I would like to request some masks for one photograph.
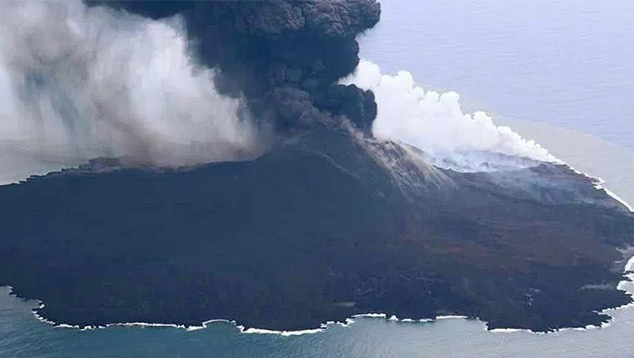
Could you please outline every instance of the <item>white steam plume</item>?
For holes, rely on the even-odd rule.
[[[89,159],[105,156],[125,157],[146,164],[178,166],[205,162],[246,159],[261,152],[258,132],[251,122],[243,118],[240,101],[220,95],[213,86],[214,70],[193,67],[187,48],[186,38],[177,18],[166,21],[154,21],[99,7],[89,8],[79,1],[4,1],[0,13],[0,184],[59,166],[76,165]]]
[[[395,76],[383,75],[378,65],[362,59],[354,74],[342,81],[348,84],[353,83],[364,89],[374,91],[378,108],[378,113],[372,127],[373,135],[378,138],[399,141],[417,147],[425,152],[433,165],[460,171],[485,171],[516,168],[535,164],[536,160],[552,162],[557,160],[543,148],[534,142],[525,140],[506,126],[495,126],[491,119],[484,111],[466,115],[460,107],[458,94],[454,92],[439,94],[416,86],[410,72],[401,71]]]

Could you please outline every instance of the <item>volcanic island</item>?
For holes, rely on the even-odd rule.
[[[630,303],[631,297],[616,287],[624,278],[625,250],[634,243],[634,215],[590,178],[562,164],[534,162],[522,168],[484,172],[461,172],[429,165],[423,152],[402,143],[373,139],[370,129],[377,110],[372,92],[336,83],[359,63],[356,36],[378,22],[380,8],[374,0],[326,0],[319,2],[272,1],[252,2],[169,2],[148,11],[149,2],[107,2],[108,6],[156,19],[181,13],[203,63],[219,69],[218,85],[227,93],[241,92],[251,112],[276,129],[278,139],[265,154],[247,160],[171,168],[132,164],[123,158],[98,158],[84,165],[0,187],[0,284],[11,286],[18,297],[43,301],[36,314],[58,324],[97,326],[127,322],[168,323],[195,327],[210,319],[228,319],[246,327],[285,331],[317,328],[327,321],[343,321],[357,314],[378,313],[410,319],[425,319],[450,314],[482,319],[491,328],[519,328],[542,331],[602,324],[610,319],[602,310]]]

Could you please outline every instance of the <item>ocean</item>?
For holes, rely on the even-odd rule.
[[[634,92],[632,51],[634,4],[624,1],[510,1],[494,0],[426,1],[384,0],[382,23],[361,40],[362,56],[380,65],[385,74],[405,70],[411,71],[419,85],[439,91],[453,90],[461,94],[463,107],[469,110],[482,109],[490,113],[498,124],[508,125],[525,137],[536,140],[556,156],[581,171],[605,179],[605,186],[627,202],[634,203],[634,102],[631,97]],[[614,319],[609,326],[600,329],[570,330],[547,334],[523,332],[487,332],[482,322],[457,318],[422,323],[396,321],[383,318],[358,318],[347,326],[331,325],[322,332],[293,336],[241,332],[235,325],[225,322],[211,323],[207,328],[193,331],[168,327],[116,327],[82,331],[70,328],[55,328],[36,319],[30,310],[38,305],[8,295],[9,288],[0,291],[0,357],[425,357],[634,357],[634,308],[627,307],[612,312]],[[622,286],[634,294],[634,283]]]

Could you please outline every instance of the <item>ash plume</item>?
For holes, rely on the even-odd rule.
[[[214,68],[196,66],[191,59],[188,40],[181,19],[153,20],[101,7],[88,7],[80,1],[9,1],[3,3],[0,22],[0,184],[17,181],[29,176],[80,164],[97,157],[124,157],[135,163],[163,166],[177,166],[219,161],[250,159],[267,149],[267,128],[255,125],[245,110],[244,99],[237,96],[233,98],[220,94],[214,82],[217,72]]]
[[[380,4],[375,0],[336,0],[302,1],[279,0],[275,1],[171,1],[162,2],[146,1],[87,1],[91,5],[105,5],[154,19],[180,15],[184,20],[191,47],[201,65],[218,69],[215,81],[220,92],[233,96],[244,96],[248,107],[258,122],[270,124],[280,133],[299,131],[317,125],[337,125],[343,116],[349,119],[359,128],[368,130],[376,114],[376,105],[371,91],[364,91],[353,85],[346,86],[337,84],[337,80],[351,73],[359,62],[357,35],[377,24],[380,16]]]
[[[356,35],[378,23],[380,7],[374,0],[186,2],[154,1],[88,2],[74,1],[52,2],[36,1],[7,1],[0,16],[0,157],[3,163],[0,183],[12,182],[29,176],[80,164],[97,157],[123,157],[134,163],[163,166],[178,166],[221,161],[250,159],[263,153],[281,137],[319,126],[337,126],[349,120],[359,128],[368,129],[376,114],[373,94],[351,85],[338,85],[337,80],[351,73],[359,62]]]

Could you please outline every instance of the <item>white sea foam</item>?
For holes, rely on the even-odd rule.
[[[438,316],[434,319],[437,320],[456,319],[468,319],[468,317],[463,315],[441,315],[443,316]]]
[[[295,336],[309,334],[313,334],[318,333],[323,331],[327,328],[328,324],[324,324],[321,328],[293,331],[280,331],[261,329],[253,328],[249,328],[241,332],[248,334],[271,334],[284,336],[288,337],[291,336]]]

